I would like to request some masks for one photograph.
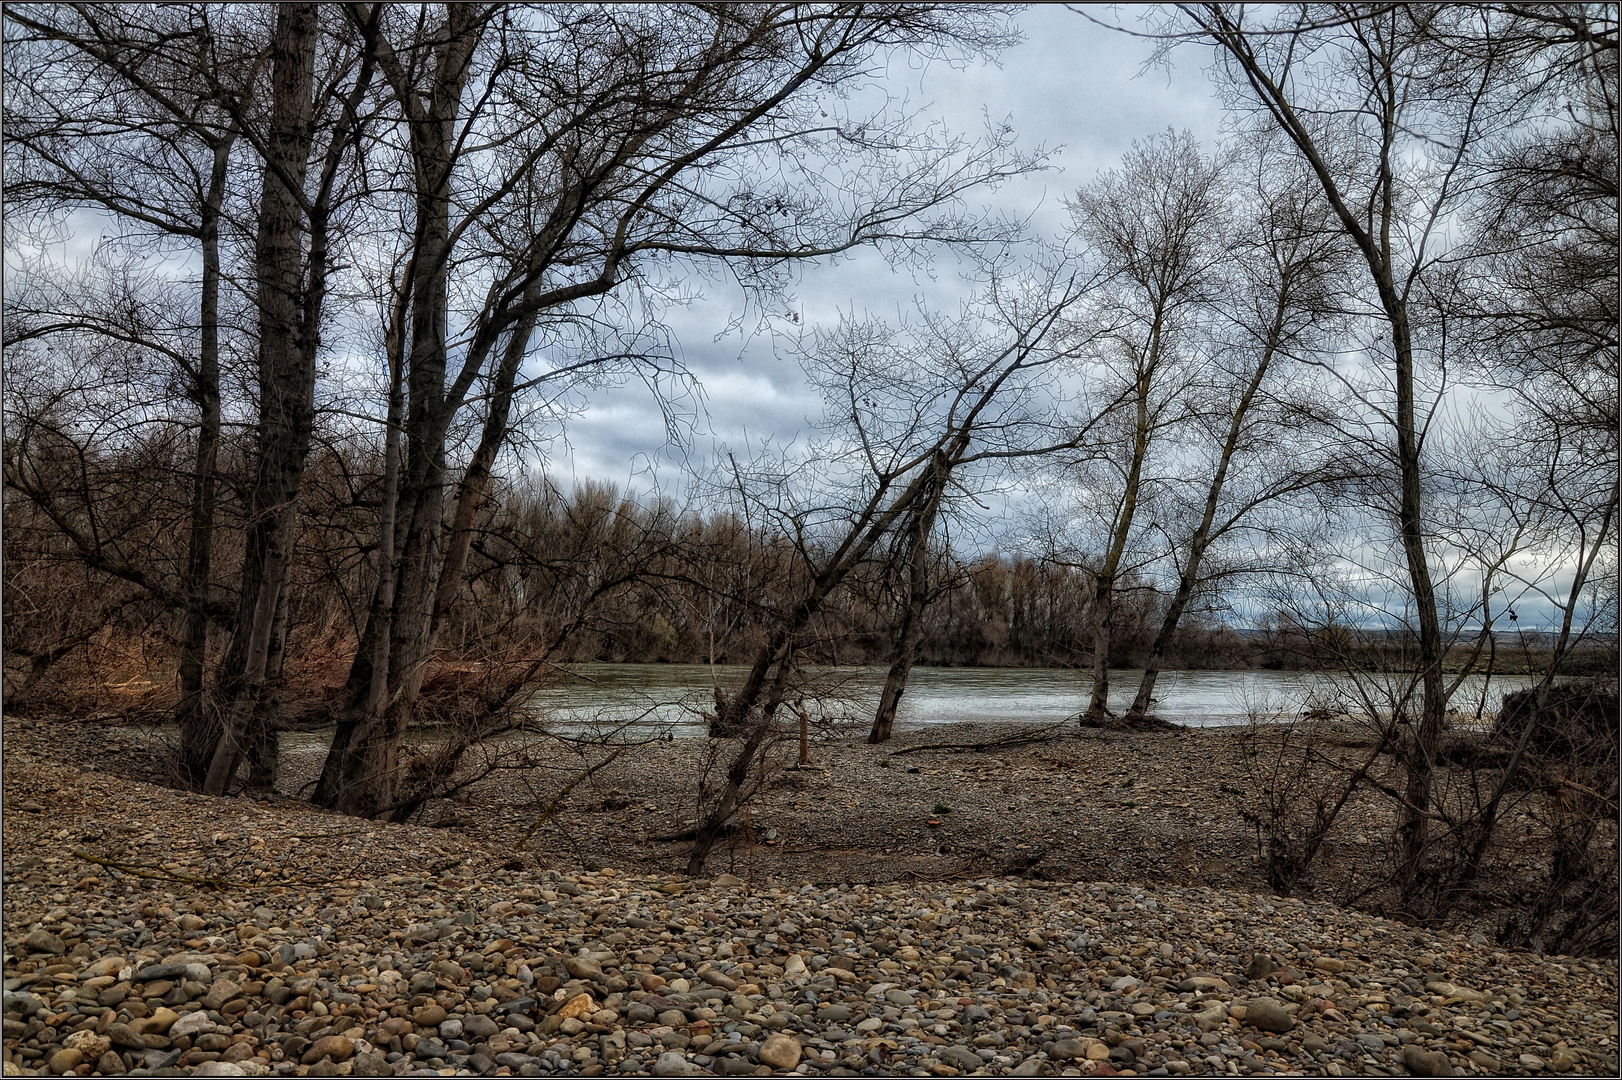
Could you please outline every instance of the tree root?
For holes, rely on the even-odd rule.
[[[1137,718],[1117,717],[1113,714],[1107,714],[1105,719],[1097,720],[1089,718],[1087,714],[1083,714],[1075,719],[1079,727],[1098,730],[1144,732],[1181,733],[1185,728],[1155,715],[1147,715]]]
[[[697,839],[702,827],[702,821],[684,830],[674,833],[660,835],[647,838],[651,842],[667,842],[692,841]],[[729,822],[716,829],[715,834],[717,839],[730,837],[742,832],[742,827],[735,823]]]

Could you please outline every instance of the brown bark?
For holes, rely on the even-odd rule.
[[[221,431],[219,371],[219,296],[220,262],[218,229],[232,138],[215,140],[211,174],[200,222],[202,258],[199,358],[194,390],[199,410],[198,436],[193,466],[193,488],[186,574],[183,584],[187,600],[180,650],[179,676],[181,699],[177,714],[181,743],[181,769],[190,783],[200,782],[219,736],[218,720],[206,706],[203,697],[209,619],[207,611],[212,561],[213,526],[216,502],[216,460]]]
[[[375,25],[366,27],[356,76],[341,104],[342,114],[327,145],[312,199],[305,194],[314,132],[314,64],[319,36],[319,4],[279,6],[272,46],[272,105],[269,129],[262,150],[265,162],[255,255],[259,336],[259,418],[255,475],[249,495],[250,522],[245,544],[241,598],[231,646],[221,667],[216,696],[226,704],[222,732],[202,788],[208,794],[224,793],[247,746],[264,746],[277,722],[274,680],[278,678],[286,621],[283,593],[290,568],[296,520],[295,507],[313,434],[316,359],[330,263],[331,223],[340,168],[361,134],[360,106],[375,70]],[[260,754],[258,761],[274,763],[274,754]]]
[[[934,474],[908,537],[905,554],[908,568],[908,588],[901,624],[896,634],[892,664],[887,674],[868,739],[869,744],[881,744],[892,737],[896,713],[911,670],[915,663],[922,634],[923,615],[928,599],[929,590],[927,573],[928,543],[942,498],[945,478],[941,473],[943,467],[938,460],[931,467]]]
[[[260,413],[255,473],[249,501],[250,520],[243,561],[241,599],[231,647],[222,666],[219,689],[224,710],[223,729],[202,785],[205,794],[223,794],[251,734],[250,727],[264,691],[275,617],[290,561],[294,501],[301,481],[313,423],[314,350],[305,338],[317,329],[302,323],[304,305],[302,241],[306,228],[302,194],[311,149],[312,85],[318,22],[317,4],[287,4],[279,8],[272,46],[272,108],[255,249],[259,344]]]
[[[1437,751],[1445,722],[1446,696],[1441,665],[1444,646],[1425,544],[1421,488],[1422,475],[1414,413],[1413,359],[1406,304],[1399,299],[1387,273],[1381,291],[1392,324],[1397,396],[1397,447],[1401,484],[1399,528],[1419,623],[1419,660],[1422,690],[1421,717],[1407,756],[1403,815],[1398,834],[1401,846],[1399,874],[1405,893],[1415,887],[1427,841],[1427,828]]]

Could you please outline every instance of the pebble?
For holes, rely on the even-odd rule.
[[[693,1075],[696,1071],[693,1066],[682,1053],[672,1051],[660,1054],[652,1069],[653,1075],[661,1077],[683,1077]]]
[[[1434,1051],[1427,1051],[1414,1046],[1407,1046],[1403,1052],[1403,1061],[1409,1072],[1416,1076],[1435,1077],[1455,1076],[1454,1070],[1444,1054]]]
[[[1447,933],[1424,931],[1323,904],[1206,888],[991,878],[866,886],[744,879],[687,882],[665,876],[505,868],[511,852],[487,852],[436,829],[353,823],[290,805],[264,811],[241,800],[203,800],[159,789],[124,790],[100,774],[67,773],[85,801],[67,802],[62,780],[7,767],[6,801],[23,794],[51,809],[7,825],[7,855],[39,858],[44,879],[7,882],[4,1073],[74,1072],[120,1076],[136,1068],[204,1076],[605,1075],[747,1075],[763,1068],[807,1075],[1366,1075],[1558,1072],[1615,1075],[1616,963],[1537,955]],[[215,856],[239,874],[280,867],[264,887],[201,891],[184,883],[112,877],[82,889],[72,848],[130,844],[129,862],[206,871]],[[117,818],[109,807],[132,796],[145,808],[139,817]],[[316,847],[326,864],[300,863]]]
[[[1269,998],[1256,998],[1248,1002],[1244,1016],[1244,1023],[1262,1030],[1275,1033],[1287,1033],[1293,1030],[1296,1024],[1294,1019],[1277,1000]]]
[[[23,941],[23,946],[29,953],[43,953],[59,955],[65,952],[67,947],[61,938],[42,929],[35,929],[26,936]]]
[[[792,1069],[799,1063],[802,1053],[800,1044],[796,1039],[781,1033],[774,1033],[763,1042],[759,1051],[759,1058],[761,1062],[774,1068],[785,1070]]]
[[[172,1039],[187,1037],[213,1030],[214,1024],[207,1012],[198,1011],[186,1014],[173,1021],[167,1030],[168,1036]]]
[[[302,1060],[303,1064],[311,1064],[324,1058],[329,1058],[335,1062],[347,1061],[354,1053],[354,1042],[343,1035],[328,1035],[317,1040],[303,1053]]]

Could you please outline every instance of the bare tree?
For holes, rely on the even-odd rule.
[[[313,433],[315,376],[333,249],[332,226],[363,125],[362,106],[375,70],[376,24],[365,26],[361,41],[317,82],[317,48],[322,29],[318,4],[279,6],[271,45],[270,114],[261,149],[264,163],[255,246],[255,300],[258,317],[258,422],[238,608],[233,635],[215,681],[223,728],[201,786],[207,794],[223,794],[246,754],[267,755],[287,625],[285,592],[292,560],[294,512]],[[320,126],[327,127],[325,147],[314,138]]]
[[[887,742],[892,735],[897,710],[912,668],[916,662],[926,607],[938,590],[931,588],[929,566],[931,555],[930,542],[950,478],[944,462],[937,457],[927,467],[927,486],[916,508],[898,529],[900,540],[896,545],[892,563],[904,570],[905,580],[900,600],[901,616],[895,630],[891,663],[880,696],[868,739],[873,744]]]
[[[1142,526],[1138,515],[1161,485],[1156,469],[1166,435],[1189,418],[1187,397],[1200,344],[1196,337],[1228,229],[1221,165],[1202,156],[1191,135],[1169,134],[1134,146],[1121,165],[1077,193],[1071,205],[1077,233],[1099,256],[1112,276],[1105,309],[1096,316],[1111,328],[1096,362],[1108,375],[1100,389],[1110,406],[1099,410],[1110,422],[1076,465],[1093,475],[1085,496],[1104,529],[1101,547],[1088,561],[1092,579],[1092,686],[1085,722],[1103,723],[1108,713],[1109,665],[1118,591],[1126,574],[1128,552]]]
[[[220,347],[221,230],[240,122],[216,101],[213,86],[226,79],[239,99],[251,100],[264,54],[250,27],[220,25],[206,6],[162,8],[16,5],[7,9],[7,196],[9,205],[54,215],[73,208],[90,208],[114,217],[126,244],[138,250],[146,243],[195,245],[202,265],[196,293],[195,340],[163,341],[145,332],[141,321],[78,304],[25,314],[12,305],[8,322],[22,314],[29,338],[94,334],[138,344],[173,364],[197,413],[187,558],[179,586],[185,605],[179,664],[182,769],[200,779],[213,745],[202,702],[210,618],[218,453],[221,438]],[[24,337],[8,333],[8,346]]]
[[[1326,5],[1278,12],[1271,23],[1260,24],[1239,6],[1208,4],[1180,8],[1190,25],[1218,48],[1238,104],[1259,114],[1293,143],[1342,229],[1361,255],[1384,331],[1370,350],[1386,368],[1392,402],[1383,414],[1390,431],[1395,482],[1393,513],[1407,574],[1405,591],[1414,613],[1419,649],[1420,717],[1408,750],[1400,844],[1404,891],[1417,881],[1425,845],[1436,755],[1448,704],[1441,664],[1446,647],[1426,536],[1424,429],[1419,413],[1420,367],[1438,343],[1416,340],[1412,306],[1444,250],[1442,229],[1467,198],[1486,138],[1498,117],[1496,58],[1491,53],[1470,64],[1434,44],[1446,24],[1488,25],[1497,16],[1485,9]]]
[[[731,490],[790,538],[805,570],[802,590],[779,616],[736,692],[719,702],[714,731],[743,739],[697,829],[688,872],[698,873],[725,824],[739,808],[758,755],[773,737],[775,716],[793,690],[800,639],[812,621],[893,532],[936,512],[927,508],[942,486],[990,464],[1042,457],[1094,437],[1091,421],[1067,427],[1054,407],[1062,402],[1042,393],[1041,378],[1071,358],[1078,341],[1058,338],[1057,331],[1093,282],[1063,264],[1024,281],[994,278],[979,305],[956,319],[926,318],[915,337],[872,320],[847,319],[835,334],[813,339],[806,355],[827,402],[828,439],[800,462],[766,461],[747,470],[733,462]]]
[[[1157,677],[1181,621],[1196,593],[1250,570],[1267,571],[1268,558],[1240,559],[1212,573],[1207,557],[1219,545],[1251,534],[1264,549],[1272,531],[1263,515],[1297,492],[1331,479],[1328,415],[1311,401],[1311,382],[1302,376],[1325,353],[1326,333],[1337,323],[1336,272],[1344,253],[1317,203],[1297,181],[1307,180],[1264,145],[1248,164],[1257,174],[1257,183],[1232,234],[1233,245],[1220,270],[1225,284],[1221,314],[1208,322],[1210,337],[1196,417],[1185,429],[1194,483],[1204,482],[1203,498],[1191,508],[1191,531],[1172,538],[1170,522],[1181,516],[1173,509],[1163,513],[1177,580],[1147,657],[1139,687],[1124,719],[1130,725],[1148,714]]]

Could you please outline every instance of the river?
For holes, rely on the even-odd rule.
[[[713,711],[715,681],[726,690],[741,684],[747,672],[743,667],[722,666],[712,669],[704,665],[646,664],[573,664],[557,682],[538,691],[531,706],[568,727],[603,722],[669,726],[677,737],[704,733],[702,712]],[[961,722],[1054,723],[1077,715],[1085,706],[1091,683],[1089,674],[1071,669],[1016,669],[915,667],[897,713],[897,731]],[[1252,714],[1293,714],[1334,699],[1355,701],[1351,680],[1344,676],[1257,670],[1240,671],[1167,671],[1158,676],[1154,714],[1190,727],[1242,723]],[[818,676],[828,691],[818,709],[827,718],[865,724],[870,720],[887,670],[881,666],[822,669]],[[1525,676],[1496,676],[1490,682],[1473,675],[1454,698],[1454,708],[1472,715],[1486,690],[1485,713],[1493,714],[1504,694],[1530,685]],[[1111,672],[1110,708],[1123,713],[1134,698],[1142,671],[1122,670]]]

